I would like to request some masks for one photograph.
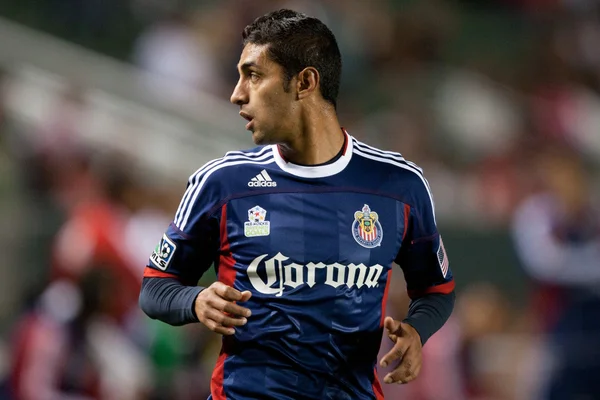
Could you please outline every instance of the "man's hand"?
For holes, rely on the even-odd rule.
[[[251,296],[251,292],[247,291],[241,292],[220,282],[216,282],[199,293],[195,301],[195,311],[199,321],[209,328],[210,330],[223,335],[232,335],[235,333],[234,326],[243,326],[247,322],[246,318],[251,316],[251,310],[237,305],[236,302],[245,302],[249,300]]]
[[[392,350],[382,358],[380,363],[381,367],[386,367],[395,361],[399,361],[396,367],[384,377],[384,383],[407,383],[415,379],[418,375],[420,371],[422,363],[422,348],[420,336],[416,330],[408,324],[395,320],[390,317],[386,317],[384,323],[385,328],[388,336],[395,344]]]

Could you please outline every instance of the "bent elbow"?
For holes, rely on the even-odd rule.
[[[152,298],[146,286],[147,285],[142,285],[139,296],[138,301],[138,306],[146,315],[152,319],[158,319],[157,310],[155,305],[155,301]]]

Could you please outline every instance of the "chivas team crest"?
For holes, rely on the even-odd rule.
[[[355,212],[354,217],[355,219],[352,225],[352,230],[353,236],[357,243],[366,248],[374,248],[381,245],[383,233],[377,212],[372,212],[369,206],[365,204],[361,211]]]

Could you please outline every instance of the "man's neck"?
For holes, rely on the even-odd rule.
[[[287,143],[279,144],[279,149],[284,159],[289,162],[304,165],[316,165],[325,163],[334,158],[340,152],[345,140],[344,134],[340,126],[334,110],[320,113],[314,117],[308,116],[303,119],[301,132],[291,141]]]

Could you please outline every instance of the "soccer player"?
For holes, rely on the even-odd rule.
[[[334,35],[321,21],[291,10],[278,10],[258,18],[243,30],[243,49],[238,66],[239,80],[230,99],[238,107],[258,148],[247,151],[233,151],[203,166],[191,176],[173,222],[154,251],[145,271],[139,305],[151,317],[176,325],[199,322],[223,336],[222,349],[212,376],[211,391],[213,400],[230,399],[383,399],[382,390],[376,377],[377,355],[384,328],[395,347],[380,360],[379,366],[391,368],[383,381],[407,383],[418,375],[421,365],[421,347],[447,320],[454,305],[454,283],[441,237],[437,230],[430,188],[420,169],[397,153],[379,150],[358,141],[340,126],[335,111],[341,71],[341,57]],[[385,315],[385,305],[394,261],[402,268],[412,300],[407,318],[401,322]],[[214,263],[219,281],[206,288],[195,286],[202,274]]]

